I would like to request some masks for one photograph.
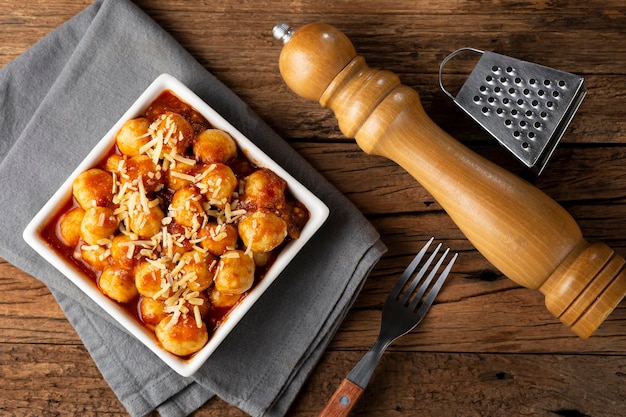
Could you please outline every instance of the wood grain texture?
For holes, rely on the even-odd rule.
[[[328,1],[136,0],[136,4],[177,39],[200,62],[244,100],[372,221],[389,250],[368,279],[357,301],[287,415],[299,417],[317,416],[341,381],[375,340],[382,304],[394,281],[426,239],[433,235],[461,253],[452,274],[426,319],[414,332],[398,340],[384,356],[352,416],[434,416],[462,416],[619,417],[626,408],[626,305],[622,302],[592,338],[582,342],[547,312],[540,295],[509,281],[475,250],[428,192],[397,165],[380,157],[366,155],[339,131],[332,112],[295,96],[284,84],[277,69],[280,46],[270,37],[273,24],[283,20],[295,27],[320,19],[343,30],[372,67],[393,70],[403,83],[419,91],[426,113],[444,130],[486,158],[527,179],[563,206],[576,220],[587,240],[606,242],[620,254],[626,256],[626,120],[623,106],[626,81],[626,8],[621,0],[583,2],[533,0],[521,2],[459,0],[378,2],[367,0],[344,2]],[[126,411],[106,384],[45,285],[9,264],[0,260],[0,416],[126,416]],[[541,178],[533,178],[440,92],[437,82],[439,63],[450,52],[463,46],[473,46],[583,75],[589,92]],[[0,68],[13,60],[41,38],[87,6],[92,1],[46,0],[23,2],[0,0]],[[216,398],[193,415],[242,417],[246,414]],[[462,84],[473,63],[463,59],[447,69],[446,80],[453,86]]]

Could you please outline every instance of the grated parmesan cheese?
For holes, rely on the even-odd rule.
[[[173,157],[173,159],[178,162],[185,163],[183,164],[194,166],[196,165],[196,161],[195,159],[187,158],[183,156],[176,154],[171,156]]]
[[[188,181],[193,182],[195,181],[195,177],[191,175],[178,172],[179,171],[170,171],[170,176],[177,178],[183,179]]]
[[[202,319],[198,305],[194,305],[194,308],[193,308],[196,325],[199,328],[203,327],[202,326]]]
[[[128,244],[128,248],[126,254],[126,258],[131,259],[133,258],[135,249],[135,246],[131,241],[129,246]]]

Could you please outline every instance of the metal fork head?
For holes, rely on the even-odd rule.
[[[440,249],[441,245],[436,248],[411,282],[409,281],[422,260],[434,238],[431,238],[408,266],[390,293],[383,308],[379,335],[373,346],[349,374],[346,378],[364,389],[367,384],[377,363],[386,347],[398,338],[414,329],[423,319],[443,285],[457,257],[456,252],[439,276],[435,279],[437,273],[449,251],[447,249],[431,269],[431,265]]]
[[[396,338],[409,332],[419,324],[431,306],[442,287],[457,257],[456,252],[452,257],[436,280],[436,275],[449,252],[447,248],[432,268],[431,266],[441,247],[441,242],[433,251],[412,280],[411,279],[419,266],[434,238],[431,238],[418,253],[405,270],[390,293],[384,305],[382,319],[382,327],[392,328],[393,333],[397,333]]]

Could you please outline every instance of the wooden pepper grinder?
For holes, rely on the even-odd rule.
[[[495,164],[478,155],[454,139],[435,124],[424,111],[417,92],[401,83],[396,75],[388,71],[369,68],[362,56],[358,55],[349,39],[337,29],[324,23],[311,23],[292,32],[284,23],[274,27],[274,36],[284,42],[279,61],[280,72],[286,83],[293,91],[304,98],[317,101],[324,107],[332,109],[344,134],[355,139],[360,148],[367,153],[387,157],[403,167],[438,201],[473,245],[502,273],[520,285],[543,292],[547,309],[582,338],[587,339],[614,309],[626,293],[626,275],[623,270],[624,259],[603,243],[587,243],[573,218],[557,203],[537,188]]]

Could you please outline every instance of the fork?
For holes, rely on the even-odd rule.
[[[445,251],[420,285],[420,283],[428,271],[441,246],[441,242],[436,248],[411,282],[407,284],[427,251],[434,238],[431,238],[414,258],[398,280],[388,296],[383,308],[379,334],[374,344],[342,382],[321,412],[320,416],[337,417],[347,416],[360,398],[370,380],[376,366],[386,348],[397,339],[413,330],[423,319],[443,285],[458,255],[456,252],[436,280],[427,295],[427,290],[450,250]]]

